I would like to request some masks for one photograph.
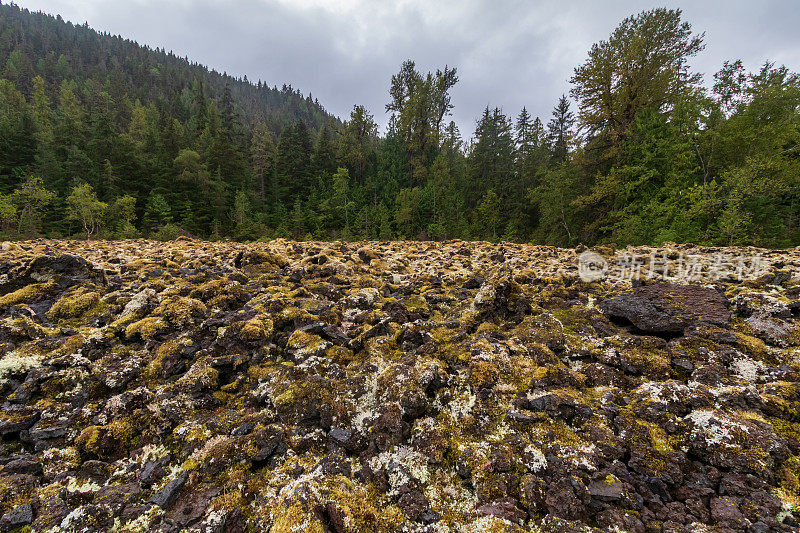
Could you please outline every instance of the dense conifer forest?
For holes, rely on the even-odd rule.
[[[705,81],[687,63],[704,49],[704,36],[683,19],[680,10],[656,9],[628,17],[604,40],[592,46],[570,80],[571,90],[556,102],[551,117],[532,117],[525,108],[513,113],[499,107],[477,110],[475,133],[465,136],[451,120],[451,89],[460,81],[455,67],[422,73],[409,59],[387,83],[386,109],[368,110],[358,105],[342,120],[331,115],[312,97],[284,84],[281,88],[221,74],[173,54],[5,3],[0,7],[0,236],[16,239],[38,235],[125,238],[143,236],[168,239],[184,233],[204,238],[265,239],[488,239],[567,245],[599,243],[656,245],[665,241],[786,247],[800,245],[800,77],[786,67],[768,62],[752,73],[733,57]],[[388,129],[379,133],[374,112],[391,113]]]

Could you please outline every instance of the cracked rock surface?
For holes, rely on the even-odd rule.
[[[538,246],[460,242],[334,243],[277,241],[248,244],[183,240],[163,243],[142,240],[117,242],[35,241],[0,245],[0,531],[238,532],[487,531],[797,531],[800,510],[800,251],[679,247],[628,249],[644,256],[687,254],[711,262],[717,253],[763,254],[763,271],[747,280],[728,275],[690,285],[655,279],[580,281],[577,251]],[[610,262],[615,250],[594,248]]]

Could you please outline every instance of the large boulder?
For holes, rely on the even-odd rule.
[[[69,286],[80,283],[89,283],[102,284],[106,282],[106,277],[103,269],[94,265],[83,258],[68,254],[62,254],[54,256],[39,256],[33,259],[21,276],[20,284],[39,283],[50,281],[54,281],[64,286]]]
[[[728,302],[724,295],[715,289],[696,285],[684,285],[668,283],[660,283],[635,288],[630,292],[601,302],[600,309],[612,319],[624,319],[643,332],[661,334],[671,334],[682,333],[685,328],[698,323],[705,323],[713,325],[723,326],[727,324],[731,314],[728,308]]]

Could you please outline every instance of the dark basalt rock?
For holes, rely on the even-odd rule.
[[[730,318],[727,299],[718,290],[696,285],[682,285],[661,283],[637,287],[627,294],[604,300],[600,305],[600,309],[611,318],[627,320],[643,332],[659,334],[682,333],[684,329],[699,322],[721,326],[726,325]]]
[[[429,501],[420,490],[408,490],[401,495],[397,505],[408,517],[411,521],[420,521],[427,512],[429,505]]]
[[[5,531],[10,531],[32,523],[33,519],[33,507],[29,504],[24,504],[15,507],[10,511],[4,514],[0,518],[0,530]]]
[[[137,501],[141,493],[141,489],[138,483],[133,482],[129,483],[102,487],[94,496],[93,503],[110,508],[115,516],[122,513],[126,506]]]
[[[6,286],[0,287],[0,292],[9,292],[27,284],[48,281],[54,281],[65,288],[80,283],[104,284],[107,280],[104,269],[97,268],[83,258],[68,253],[56,256],[39,256],[33,259],[21,275]]]
[[[622,499],[624,495],[623,486],[618,480],[612,478],[609,480],[605,479],[593,482],[589,484],[588,488],[590,495],[594,498],[604,502],[615,501]]]
[[[507,520],[513,523],[520,524],[524,522],[529,515],[525,512],[517,507],[518,502],[512,498],[503,498],[494,502],[481,506],[478,510],[482,515],[489,516],[495,516],[499,518]]]
[[[800,306],[800,280],[782,273],[800,270],[798,251],[775,251],[764,255],[769,274],[758,280],[718,279],[713,286],[607,280],[589,284],[576,281],[575,251],[516,244],[445,243],[207,243],[188,239],[169,243],[40,241],[0,249],[0,297],[22,288],[0,310],[0,529],[107,531],[114,526],[161,532],[327,531],[607,531],[794,531],[798,512],[791,507],[800,475]],[[51,307],[89,290],[96,306],[83,315],[50,313]],[[720,250],[683,246],[663,253],[711,256]]]
[[[13,434],[28,429],[38,421],[40,415],[39,411],[29,406],[12,404],[3,407],[2,411],[6,418],[0,419],[0,434],[5,435]]]
[[[710,507],[711,517],[715,522],[721,526],[726,526],[735,529],[742,529],[745,524],[745,519],[738,507],[739,502],[737,498],[726,497],[720,498],[712,498],[710,502]]]
[[[193,487],[191,491],[184,491],[179,498],[177,498],[168,515],[175,523],[185,527],[196,522],[204,514],[212,499],[219,494],[220,489],[207,483],[205,486]]]
[[[161,462],[151,461],[147,461],[144,466],[140,474],[140,480],[143,485],[148,486],[162,478],[166,473]]]
[[[42,471],[42,463],[31,456],[13,456],[11,460],[4,464],[2,471],[5,474],[40,474]]]
[[[176,478],[170,481],[159,491],[151,496],[148,502],[163,508],[168,507],[175,499],[189,477],[185,472],[181,472]]]
[[[255,463],[262,463],[266,461],[275,454],[280,454],[286,451],[286,446],[284,434],[281,430],[274,427],[269,427],[254,433],[254,443],[257,448],[257,452],[253,455],[252,460]]]

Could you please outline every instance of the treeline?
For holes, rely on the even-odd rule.
[[[465,142],[452,120],[451,89],[459,82],[455,67],[424,73],[408,60],[392,78],[385,110],[392,115],[386,133],[380,136],[373,115],[358,104],[344,123],[326,115],[320,106],[289,88],[277,92],[290,108],[265,105],[275,89],[217,75],[176,57],[39,14],[31,14],[12,5],[0,7],[0,59],[6,58],[0,86],[0,221],[7,236],[52,235],[154,236],[168,238],[184,232],[203,237],[352,239],[499,239],[565,245],[581,243],[656,244],[667,241],[783,247],[800,244],[800,77],[786,68],[767,63],[757,72],[747,73],[739,61],[726,62],[714,76],[713,89],[706,90],[686,62],[703,49],[703,35],[696,35],[679,10],[653,9],[625,19],[605,41],[595,44],[573,74],[571,94],[562,96],[545,122],[523,110],[511,117],[498,108],[486,108],[478,117],[474,134]],[[291,109],[291,102],[306,102],[303,110]]]

